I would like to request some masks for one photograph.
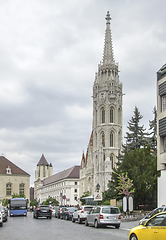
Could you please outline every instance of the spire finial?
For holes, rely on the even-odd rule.
[[[107,14],[105,19],[107,20],[106,24],[110,24],[110,21],[111,19],[109,11],[107,11]]]

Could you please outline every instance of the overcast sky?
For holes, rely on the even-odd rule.
[[[166,61],[166,0],[61,0],[31,0],[25,1],[17,0],[0,1],[0,29],[1,33],[0,44],[0,155],[4,156],[31,175],[31,186],[34,180],[36,166],[43,153],[48,162],[53,164],[53,174],[81,163],[82,150],[86,151],[92,128],[92,89],[98,66],[103,57],[104,39],[106,24],[105,16],[108,10],[111,15],[111,27],[113,43],[113,48],[115,61],[119,63],[120,80],[123,84],[123,132],[125,137],[127,122],[133,115],[134,106],[138,107],[143,117],[141,124],[148,128],[149,120],[153,119],[153,108],[156,104],[156,73]]]

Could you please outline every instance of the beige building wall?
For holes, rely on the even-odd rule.
[[[10,199],[14,193],[19,194],[19,186],[22,182],[24,185],[24,193],[27,199],[30,201],[30,178],[29,174],[28,176],[12,175],[14,174],[9,175],[3,174],[5,175],[0,175],[0,197],[1,201],[6,198],[6,199]],[[7,183],[11,183],[11,195],[6,195],[6,185]]]

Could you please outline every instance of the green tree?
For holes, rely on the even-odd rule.
[[[88,190],[87,192],[83,192],[85,193],[80,197],[80,200],[82,203],[83,206],[86,202],[86,200],[85,199],[81,199],[83,198],[91,195],[91,194]]]
[[[131,150],[142,147],[143,146],[148,143],[146,138],[147,134],[145,131],[144,125],[141,126],[139,125],[140,121],[143,117],[140,113],[138,108],[135,106],[134,112],[134,116],[128,121],[128,125],[127,127],[129,131],[130,132],[126,132],[126,144],[124,146],[124,152],[129,152]]]
[[[13,193],[12,196],[12,198],[26,198],[24,194],[23,193],[17,194],[18,193]]]
[[[52,205],[59,205],[59,203],[55,198],[49,197],[47,200],[42,202],[42,204],[47,205],[51,204]]]
[[[2,206],[6,207],[8,204],[8,199],[4,198],[6,199],[3,199],[2,204]]]
[[[30,202],[30,206],[32,206],[33,208],[33,206],[37,207],[38,205],[38,203],[36,199],[32,199]]]
[[[133,194],[134,195],[134,199],[135,207],[138,208],[140,204],[141,205],[151,205],[156,206],[157,188],[157,177],[159,176],[159,172],[157,172],[157,160],[155,155],[151,153],[151,148],[149,145],[142,148],[137,148],[129,152],[125,153],[123,160],[118,169],[114,171],[118,174],[121,174],[125,172],[128,173],[128,177],[133,180],[133,186],[135,190]],[[114,177],[116,175],[113,175],[113,179]],[[115,178],[115,182],[117,181]]]

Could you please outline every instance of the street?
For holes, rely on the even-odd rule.
[[[54,239],[58,240],[67,239],[78,240],[83,240],[87,239],[92,240],[127,240],[128,238],[129,230],[133,227],[138,225],[138,221],[130,222],[122,222],[120,229],[116,229],[113,227],[101,228],[87,227],[83,224],[73,223],[71,221],[61,220],[56,218],[48,219],[42,218],[34,219],[32,213],[28,213],[28,217],[8,217],[8,222],[4,223],[2,228],[0,228],[0,235],[1,239],[22,240],[22,239],[27,240],[31,239],[34,240],[44,240],[48,239],[50,240]]]

